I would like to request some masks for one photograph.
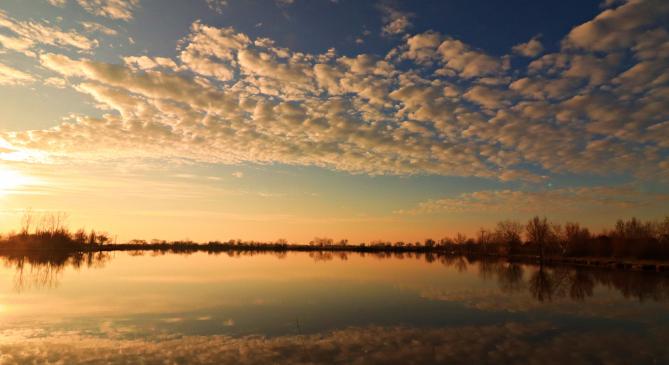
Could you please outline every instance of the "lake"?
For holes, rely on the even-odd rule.
[[[0,271],[0,364],[46,363],[245,364],[308,364],[321,363],[360,364],[504,363],[571,364],[664,364],[669,363],[669,277],[663,274],[509,264],[505,262],[411,254],[278,253],[162,254],[151,252],[114,252],[54,260],[5,259]]]

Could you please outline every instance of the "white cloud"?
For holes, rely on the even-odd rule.
[[[242,178],[244,177],[244,173],[240,171],[235,171],[237,172],[233,172],[231,175],[236,178]]]

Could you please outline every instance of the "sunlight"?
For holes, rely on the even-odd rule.
[[[48,155],[41,151],[32,150],[21,148],[14,146],[1,137],[0,140],[0,161],[28,162],[33,162],[48,163]]]
[[[14,191],[31,183],[32,179],[16,171],[0,168],[0,196],[8,195]]]

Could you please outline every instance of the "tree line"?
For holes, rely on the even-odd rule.
[[[536,216],[524,223],[509,220],[501,221],[492,229],[481,228],[472,238],[460,233],[452,237],[446,237],[439,240],[427,239],[421,242],[385,241],[352,244],[346,239],[336,241],[330,238],[315,238],[307,244],[291,244],[285,239],[268,242],[230,240],[225,242],[213,241],[203,244],[190,241],[134,240],[121,244],[112,243],[108,234],[94,231],[79,230],[75,232],[69,231],[65,223],[68,215],[61,213],[37,215],[27,211],[22,220],[20,231],[0,238],[0,251],[18,247],[45,248],[72,250],[154,250],[178,252],[193,251],[207,251],[211,252],[235,250],[244,251],[341,251],[364,252],[431,252],[444,254],[513,256],[535,256],[541,259],[560,257],[586,257],[646,259],[669,259],[669,217],[656,221],[643,221],[636,218],[617,221],[613,227],[596,234],[578,223],[568,222],[564,225]]]
[[[625,220],[618,220],[613,227],[596,234],[592,233],[589,229],[575,222],[568,222],[563,225],[550,221],[546,218],[536,216],[524,223],[508,220],[498,222],[493,229],[482,228],[472,237],[459,233],[452,237],[446,237],[439,240],[427,239],[422,242],[405,242],[373,241],[369,244],[361,243],[355,247],[364,248],[403,251],[442,251],[461,254],[481,254],[505,256],[534,255],[541,257],[614,257],[644,259],[669,259],[669,217],[656,221],[643,221],[636,218]],[[313,247],[332,248],[350,247],[347,240],[337,242],[328,238],[316,238],[308,244]]]
[[[614,257],[644,259],[669,259],[669,216],[659,221],[642,221],[636,218],[625,220],[618,220],[612,228],[604,230],[600,233],[594,234],[587,228],[575,222],[569,222],[563,225],[551,222],[546,218],[535,216],[524,225],[518,222],[510,221],[499,222],[493,230],[481,229],[473,239],[466,239],[460,235],[454,239],[444,239],[439,244],[451,247],[466,247],[468,251],[506,255],[532,254],[541,257],[552,256],[575,257]]]

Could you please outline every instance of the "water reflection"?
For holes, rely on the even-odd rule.
[[[547,323],[528,324],[509,322],[500,325],[466,326],[451,328],[423,329],[407,327],[354,327],[315,335],[290,335],[274,337],[256,336],[167,336],[150,340],[140,339],[102,338],[76,333],[55,333],[27,339],[19,343],[0,342],[3,364],[45,363],[53,359],[65,359],[67,363],[106,364],[310,364],[584,364],[666,364],[669,359],[669,350],[664,341],[669,335],[668,328],[653,327],[632,335],[619,331],[578,331]]]
[[[549,302],[557,298],[569,298],[576,301],[583,301],[594,295],[595,287],[602,286],[616,290],[628,299],[660,301],[669,298],[669,275],[650,272],[625,271],[591,268],[521,264],[486,258],[417,253],[379,252],[371,253],[325,252],[314,251],[306,253],[314,262],[347,261],[352,256],[365,259],[388,260],[417,260],[429,264],[438,264],[454,268],[459,272],[463,273],[473,269],[478,271],[479,277],[485,281],[496,281],[498,288],[501,292],[510,294],[526,291],[538,302]],[[113,258],[113,252],[90,252],[71,255],[60,253],[35,253],[34,255],[6,256],[1,257],[5,266],[15,269],[14,284],[15,290],[20,292],[31,288],[45,288],[57,286],[60,275],[65,267],[77,269],[86,268],[90,269],[101,268]],[[274,257],[283,260],[290,254],[285,252],[229,251],[206,253],[213,256],[224,255],[231,258],[250,257],[258,255]],[[175,253],[167,251],[127,251],[128,256],[162,256]],[[180,253],[178,255],[191,255],[196,252]]]
[[[669,336],[669,279],[665,274],[523,264],[473,257],[404,253],[281,252],[274,254],[251,252],[196,253],[180,255],[157,251],[108,252],[53,257],[48,255],[4,257],[4,273],[14,274],[14,286],[0,284],[0,362],[4,364],[41,363],[60,361],[64,363],[293,364],[358,363],[362,364],[501,363],[669,363],[669,351],[663,340]]]
[[[108,252],[93,252],[69,254],[65,254],[61,252],[36,252],[29,255],[7,255],[2,257],[3,262],[5,267],[13,268],[15,272],[13,280],[14,282],[14,289],[18,292],[33,288],[48,288],[57,286],[59,276],[65,267],[71,267],[75,269],[86,268],[101,268],[113,256]]]

